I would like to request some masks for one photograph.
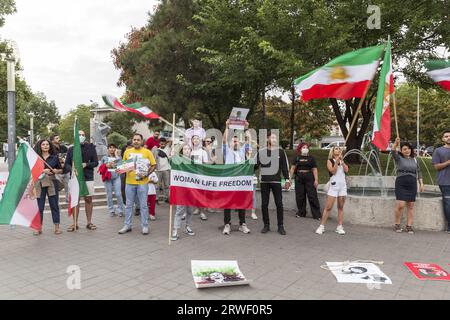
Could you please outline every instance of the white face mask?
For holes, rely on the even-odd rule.
[[[307,148],[303,148],[301,149],[301,153],[304,157],[305,156],[309,153],[309,149]]]
[[[86,139],[86,137],[84,136],[79,136],[80,143],[84,143]]]

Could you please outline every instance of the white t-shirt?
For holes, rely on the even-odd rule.
[[[193,150],[192,150],[191,154],[191,158],[195,164],[199,164],[208,163],[209,160],[207,152],[204,149],[200,148],[199,149]]]
[[[155,186],[158,182],[158,178],[155,172],[152,172],[149,176],[148,191],[148,195],[156,195],[156,190]]]
[[[192,137],[196,135],[197,137],[198,135],[201,141],[205,140],[206,134],[205,130],[204,129],[200,127],[198,128],[192,128],[194,127],[187,129],[185,133],[186,142],[191,146],[192,146]]]

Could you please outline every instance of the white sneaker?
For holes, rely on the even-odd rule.
[[[246,234],[250,233],[250,229],[247,227],[245,223],[243,224],[239,227],[239,231],[244,232],[242,233]]]
[[[335,231],[337,233],[340,235],[345,235],[345,232],[342,225],[338,225]]]
[[[200,212],[201,211],[197,208],[195,208],[193,212],[193,215],[198,215]]]
[[[324,225],[320,225],[316,230],[315,233],[321,235],[325,232],[325,228]]]
[[[216,211],[214,209],[208,208],[206,211],[209,213],[215,213]]]
[[[179,237],[176,230],[175,230],[172,232],[171,241],[176,241],[180,238]]]
[[[149,228],[147,227],[143,227],[142,230],[142,234],[144,235],[148,235],[149,233]]]
[[[258,218],[256,214],[256,210],[254,208],[252,211],[251,217],[253,220],[257,220]]]
[[[207,219],[207,216],[205,215],[206,214],[202,212],[200,215],[200,219],[204,221],[208,220]]]
[[[121,229],[120,229],[118,233],[120,234],[124,234],[128,232],[131,232],[132,230],[132,228],[126,225]]]
[[[190,236],[194,236],[195,234],[191,228],[190,226],[186,226],[185,230],[183,231]]]
[[[224,227],[223,232],[224,235],[229,235],[231,231],[231,227],[230,224],[226,224]]]
[[[156,220],[156,217],[153,215],[149,215],[149,219],[152,221]]]

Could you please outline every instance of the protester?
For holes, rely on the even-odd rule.
[[[201,145],[202,145],[206,137],[206,133],[204,129],[203,129],[201,125],[201,121],[197,119],[195,119],[191,121],[192,123],[192,127],[186,130],[185,135],[185,140],[191,147],[192,149],[193,145],[192,143],[193,141],[193,137],[196,136],[200,139]]]
[[[121,180],[121,191],[124,205],[126,202],[126,194],[125,190],[126,182],[126,173],[122,173],[124,174],[120,174]],[[126,150],[131,148],[133,147],[132,142],[132,140],[128,140],[126,144],[126,145],[123,146],[121,150],[121,158],[124,155]],[[137,197],[136,197],[134,209],[135,211],[135,216],[139,216],[140,215],[140,211],[139,204]]]
[[[86,183],[87,188],[89,193],[84,197],[87,222],[86,228],[89,230],[95,230],[98,228],[92,223],[93,209],[93,198],[95,190],[94,185],[94,168],[98,166],[98,158],[96,150],[95,145],[86,141],[86,136],[84,131],[79,130],[79,135],[82,157],[82,162],[84,178]],[[69,148],[64,166],[64,173],[72,173],[73,147]],[[77,215],[75,225],[71,225],[67,230],[69,232],[75,231],[75,228],[78,229],[78,221],[79,215]]]
[[[155,129],[153,134],[154,135],[147,139],[145,145],[148,150],[152,150],[155,146],[156,147],[158,148],[160,145],[160,141],[159,137],[160,135],[160,130],[156,129]]]
[[[208,162],[212,164],[215,164],[216,162],[216,156],[215,151],[213,147],[213,144],[212,137],[205,139],[205,148],[204,148],[207,153],[208,157]]]
[[[126,199],[125,224],[118,234],[124,234],[132,231],[132,211],[136,196],[139,202],[141,220],[142,234],[146,235],[149,234],[147,197],[148,193],[148,176],[155,170],[156,164],[155,160],[151,151],[142,147],[143,138],[141,134],[134,134],[132,141],[133,141],[133,147],[126,150],[123,156],[124,161],[131,159],[134,159],[136,163],[135,169],[127,173],[126,180]]]
[[[209,159],[207,153],[202,147],[202,145],[200,137],[196,135],[193,135],[191,141],[191,147],[192,145],[191,153],[191,158],[194,164],[207,164],[209,163]],[[206,221],[207,217],[204,211],[207,209],[200,208],[196,208],[193,213],[195,215],[200,214],[200,218],[201,220]]]
[[[105,188],[107,192],[107,203],[110,216],[118,215],[119,217],[123,216],[124,209],[124,205],[122,196],[121,185],[121,180],[120,176],[116,171],[118,165],[121,165],[122,161],[120,156],[118,155],[117,148],[115,144],[108,144],[108,155],[103,157],[99,163],[106,168],[106,172],[109,173],[104,180]],[[117,209],[114,208],[113,195],[113,191],[116,197],[117,203]]]
[[[62,173],[62,168],[55,150],[54,147],[49,140],[44,139],[37,142],[35,148],[36,153],[47,163],[48,167],[46,166],[44,170],[44,173],[36,183],[35,187],[41,222],[43,225],[43,218],[46,196],[48,199],[51,211],[55,234],[61,234],[60,225],[60,217],[58,185],[54,175]],[[34,235],[38,235],[42,234],[42,225],[40,230],[34,232]]]
[[[59,135],[55,134],[50,136],[50,141],[53,145],[55,148],[55,150],[58,155],[61,154],[65,155],[68,151],[68,149],[65,145],[61,144],[61,140]]]
[[[264,226],[261,232],[266,233],[270,231],[269,207],[270,193],[272,191],[275,201],[277,212],[278,233],[282,235],[286,235],[283,223],[283,206],[282,197],[281,174],[287,180],[284,187],[289,190],[291,183],[289,176],[289,169],[288,160],[285,151],[279,147],[276,133],[268,133],[267,138],[267,147],[260,149],[257,154],[255,169],[260,168],[260,181],[262,202],[261,207],[263,218]]]
[[[406,204],[407,210],[407,223],[405,231],[411,234],[415,233],[412,227],[413,219],[414,203],[416,199],[417,191],[417,180],[419,181],[420,187],[420,192],[424,192],[424,186],[421,172],[419,164],[415,158],[412,146],[408,142],[400,143],[400,138],[396,138],[395,142],[392,147],[391,153],[396,164],[397,170],[397,177],[395,183],[396,204],[395,209],[395,223],[394,230],[397,232],[402,232],[403,230],[400,225],[403,210]],[[400,154],[397,149],[400,144],[400,152]]]
[[[188,235],[192,236],[196,235],[192,229],[192,217],[193,213],[192,211],[192,207],[185,206],[181,206],[177,205],[176,208],[173,231],[172,232],[171,241],[175,241],[179,239],[178,230],[181,228],[182,220],[186,220],[186,225],[184,231]],[[180,151],[180,156],[181,154],[180,160],[188,163],[192,163],[191,156],[191,149],[189,144],[184,144]]]
[[[149,209],[149,217],[151,221],[156,220],[156,215],[155,211],[156,203],[157,192],[156,191],[156,187],[158,183],[158,178],[157,173],[153,172],[149,175],[148,182],[147,205]]]
[[[331,210],[337,198],[338,220],[338,225],[335,232],[341,235],[345,235],[345,231],[343,227],[343,211],[346,195],[347,197],[347,188],[345,175],[348,171],[348,165],[344,163],[342,152],[344,151],[339,147],[335,146],[330,149],[327,162],[327,167],[330,176],[329,185],[329,189],[327,193],[327,199],[323,213],[320,226],[317,228],[316,233],[322,235],[325,231],[325,225],[328,219]]]
[[[228,143],[229,127],[229,119],[226,123],[226,128],[223,137],[223,151],[225,162],[225,164],[235,164],[244,163],[246,160],[246,145],[240,146],[238,137],[233,135],[232,139],[231,144]],[[223,235],[230,235],[231,229],[231,209],[224,209],[224,224]],[[239,218],[239,230],[245,234],[250,233],[250,229],[247,227],[245,219],[245,209],[237,209]],[[248,126],[248,123],[245,124]]]
[[[61,144],[60,136],[56,134],[50,136],[50,141],[53,145],[58,156],[60,161],[61,167],[64,167],[65,160],[68,149],[65,145]],[[62,182],[64,186],[65,195],[66,203],[69,203],[69,189],[68,185],[70,177],[70,173],[66,173],[61,175],[56,175],[56,178]]]
[[[253,220],[257,220],[258,218],[256,214],[257,200],[256,201],[257,193],[256,188],[258,183],[258,179],[255,172],[255,174],[253,178],[253,204],[251,213],[251,217]],[[245,131],[245,149],[246,159],[249,160],[253,158],[253,149],[251,145],[251,137],[250,132],[247,128]]]
[[[437,183],[441,191],[443,199],[444,214],[447,221],[447,233],[450,233],[450,129],[443,132],[442,136],[442,140],[445,144],[434,151],[432,159],[432,163],[438,172]]]
[[[156,173],[158,177],[159,182],[157,196],[158,200],[162,200],[168,203],[169,201],[170,174],[170,169],[171,147],[171,142],[166,140],[163,136],[160,140],[160,147],[154,147],[152,151],[156,162]]]
[[[296,202],[298,210],[296,217],[306,217],[306,197],[308,197],[308,201],[310,206],[313,219],[320,220],[321,216],[320,211],[320,206],[317,193],[318,181],[318,172],[315,158],[309,154],[309,145],[306,143],[301,143],[297,148],[298,155],[296,157],[290,171],[291,176],[295,176],[295,184]]]

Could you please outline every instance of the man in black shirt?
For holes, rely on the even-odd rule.
[[[283,206],[282,197],[281,174],[287,180],[285,186],[286,190],[290,188],[291,184],[289,177],[289,171],[288,160],[285,151],[278,146],[278,142],[277,135],[273,133],[269,133],[267,137],[267,147],[259,150],[257,154],[257,159],[255,169],[260,168],[260,179],[262,203],[261,208],[263,217],[264,227],[261,232],[266,234],[270,229],[270,223],[268,206],[270,197],[270,190],[273,193],[277,210],[278,233],[282,235],[286,235],[283,223]]]

